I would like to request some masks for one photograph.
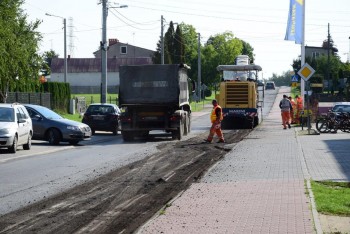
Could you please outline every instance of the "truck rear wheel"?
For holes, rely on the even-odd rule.
[[[254,118],[254,129],[259,123],[259,118],[260,117],[256,116]]]
[[[132,132],[127,132],[123,131],[121,132],[123,140],[126,141],[132,141],[134,138],[134,136]]]
[[[190,132],[190,119],[188,115],[187,114],[185,118],[184,129],[184,134],[185,136],[189,134],[188,133]]]
[[[177,130],[172,132],[172,139],[176,139],[181,140],[183,136],[184,132],[184,122],[182,121],[181,120],[180,125]]]

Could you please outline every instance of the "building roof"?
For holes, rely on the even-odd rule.
[[[101,58],[68,58],[67,61],[67,73],[82,73],[97,72],[101,72]],[[119,72],[119,65],[135,65],[152,64],[152,59],[147,57],[143,58],[107,58],[107,72]],[[64,58],[53,58],[51,64],[51,73],[64,73]]]
[[[128,47],[136,48],[143,51],[145,52],[143,53],[147,53],[152,54],[156,51],[151,50],[136,46],[126,43],[123,43],[118,40],[119,39],[115,39],[111,38],[113,39],[109,39],[109,47],[108,45],[109,49],[108,49],[109,51],[112,47],[119,46],[130,46]],[[101,53],[101,49],[96,50],[98,51],[93,52],[93,55],[94,53],[95,57],[99,57],[100,56],[96,56],[97,54]],[[108,56],[110,56],[109,53]]]

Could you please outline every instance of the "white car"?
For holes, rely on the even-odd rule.
[[[31,147],[33,131],[32,125],[32,121],[26,109],[23,105],[17,104],[8,104],[0,103],[0,147],[2,148],[7,147],[11,153],[16,153],[18,145],[22,145],[24,150],[29,150]]]

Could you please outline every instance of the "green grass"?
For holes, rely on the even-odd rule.
[[[91,104],[92,103],[100,103],[101,101],[101,95],[99,94],[73,94],[72,93],[71,98],[84,97],[85,97],[86,104],[87,106]],[[107,94],[106,101],[107,99],[107,103],[119,104],[117,102],[118,94]]]
[[[311,181],[311,185],[312,189],[315,199],[317,210],[319,213],[327,214],[345,216],[350,216],[350,182],[341,182],[321,181],[323,182],[317,181]]]
[[[73,116],[73,114],[65,113],[59,110],[53,110],[57,113],[63,117],[68,119],[80,122],[82,121],[82,118],[79,113],[75,113]]]
[[[92,103],[99,103],[100,101],[100,94],[72,94],[70,98],[85,97],[86,105],[87,106],[88,106]],[[211,102],[214,98],[214,91],[211,97],[207,97],[203,100],[200,101],[202,102],[191,102],[190,104],[193,112],[197,112],[203,110],[204,106],[208,104],[211,104]],[[54,110],[58,113],[65,118],[81,122],[82,120],[81,116],[77,113],[73,115],[72,114],[64,113],[62,111]],[[118,94],[108,94],[107,97],[107,102],[109,103],[113,103],[118,105],[117,101],[116,101],[118,97]]]

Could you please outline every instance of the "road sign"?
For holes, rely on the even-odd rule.
[[[297,87],[298,85],[298,83],[296,82],[292,82],[291,86],[293,87]]]
[[[293,75],[291,78],[291,82],[298,82],[298,76],[297,75]]]
[[[308,80],[315,72],[315,70],[308,64],[306,62],[298,72],[298,74],[299,74],[301,78],[303,78],[304,81],[308,81]]]

